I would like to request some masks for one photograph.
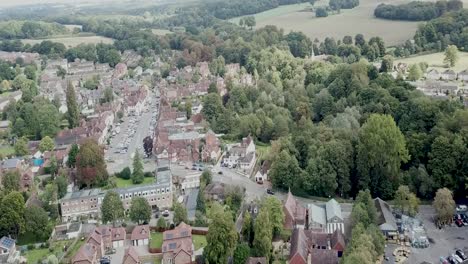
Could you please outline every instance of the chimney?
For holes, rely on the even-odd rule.
[[[311,253],[308,253],[307,258],[307,264],[311,264]]]

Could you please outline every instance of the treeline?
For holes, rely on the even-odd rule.
[[[359,0],[330,0],[329,3],[329,7],[333,10],[347,9],[351,9],[359,5]]]
[[[463,2],[459,0],[450,0],[448,1],[442,0],[435,2],[426,2],[414,1],[407,4],[396,5],[382,4],[378,5],[374,11],[374,15],[379,18],[395,20],[421,21],[425,21],[436,18],[442,16],[445,12],[458,11],[463,9]]]
[[[239,0],[237,1],[223,1],[211,2],[204,4],[201,8],[206,10],[210,13],[217,18],[222,19],[227,19],[240,16],[256,14],[261,12],[275,8],[281,5],[286,5],[300,3],[309,1],[305,0],[243,0]],[[349,1],[358,1],[356,0],[337,0],[346,2]]]
[[[33,38],[40,38],[60,34],[65,34],[69,32],[67,28],[61,24],[55,23],[50,23],[39,21],[9,21],[0,23],[0,38],[3,39]]]

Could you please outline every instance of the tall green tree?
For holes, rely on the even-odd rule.
[[[118,193],[114,191],[108,191],[105,196],[102,203],[101,208],[101,210],[102,220],[104,224],[111,222],[112,222],[115,227],[116,220],[117,221],[123,219],[124,215],[124,208],[122,202]]]
[[[133,183],[136,184],[142,183],[144,181],[144,177],[143,164],[142,162],[138,151],[136,151],[134,155],[133,162],[133,170],[131,178]]]
[[[395,194],[394,200],[395,204],[395,207],[401,211],[403,213],[405,213],[411,216],[415,216],[418,211],[419,204],[419,200],[414,193],[410,192],[409,187],[405,185],[401,185],[398,189]]]
[[[46,136],[42,138],[39,145],[39,150],[42,152],[48,151],[52,151],[54,149],[55,145],[54,141],[48,136]]]
[[[77,144],[73,144],[68,154],[67,166],[71,168],[75,167],[76,162],[76,158],[79,152],[79,148]]]
[[[220,206],[213,206],[211,216],[212,221],[210,222],[207,237],[207,245],[204,249],[203,254],[207,263],[209,264],[222,263],[227,263],[229,255],[231,257],[236,246],[236,242],[238,237],[232,217],[232,216],[229,212],[225,212]]]
[[[279,154],[278,158],[273,162],[269,175],[271,179],[273,186],[284,189],[292,188],[296,188],[300,184],[299,177],[302,177],[302,171],[299,166],[297,159],[293,156],[286,150],[282,150]]]
[[[3,197],[2,201],[0,205],[0,215],[3,217],[0,217],[0,236],[6,236],[10,235],[14,238],[18,238],[19,235],[25,232],[25,221],[24,217],[25,209],[25,202],[23,196],[20,192],[13,191]]]
[[[248,243],[249,243],[249,246],[253,240],[253,220],[249,211],[247,211],[244,213],[243,220],[241,234],[242,235],[242,239]]]
[[[99,146],[95,140],[90,139],[80,146],[76,159],[77,179],[79,184],[89,186],[100,184],[105,184],[108,178],[108,174],[105,163],[104,158],[104,153],[103,149]]]
[[[138,224],[141,224],[145,222],[148,224],[151,218],[151,208],[146,198],[140,197],[133,197],[131,203],[129,216],[132,221]]]
[[[3,187],[3,191],[7,194],[14,191],[20,191],[20,173],[17,169],[12,171],[7,171],[1,178],[1,182]]]
[[[261,208],[259,213],[255,221],[254,228],[254,232],[255,234],[253,242],[253,249],[255,256],[260,257],[265,257],[269,260],[272,247],[272,233],[271,224],[268,211],[266,208]]]
[[[359,179],[359,185],[361,189],[370,189],[373,195],[382,197],[384,199],[391,198],[397,186],[400,165],[408,160],[409,156],[404,137],[391,116],[387,115],[372,114],[368,119],[360,130],[357,148],[357,167]]]
[[[250,247],[245,243],[241,243],[237,244],[235,251],[234,249],[233,260],[234,264],[245,264],[250,254]]]
[[[26,231],[31,234],[39,241],[41,241],[48,238],[51,232],[51,229],[49,225],[49,221],[47,212],[43,208],[33,205],[26,208],[24,215],[25,221]]]
[[[265,208],[267,211],[269,216],[269,220],[271,225],[272,230],[272,235],[274,236],[278,236],[282,233],[285,217],[283,209],[283,206],[280,200],[275,197],[271,196],[269,196],[264,200],[262,204],[262,208]]]
[[[355,202],[356,204],[361,203],[363,204],[369,218],[370,223],[375,223],[377,220],[377,212],[374,201],[368,188],[365,191],[361,190],[356,197]]]
[[[451,191],[449,189],[445,188],[440,188],[442,189],[437,190],[436,195],[434,199],[433,206],[435,208],[437,216],[438,222],[444,224],[450,223],[452,219],[453,214],[455,210],[455,202],[453,199],[453,195]]]
[[[458,49],[457,46],[453,45],[449,45],[446,49],[444,56],[444,63],[447,63],[450,67],[454,67],[458,61],[459,59]]]
[[[77,102],[75,90],[71,82],[69,82],[67,86],[66,95],[67,112],[66,116],[69,124],[69,127],[72,128],[76,127],[79,125],[79,121],[80,113]]]
[[[184,205],[177,202],[178,203],[174,203],[174,216],[173,220],[175,225],[177,225],[181,223],[182,222],[188,222],[187,210]]]
[[[20,137],[16,142],[14,146],[16,156],[24,156],[28,154],[29,154],[28,145],[28,139],[25,137]]]

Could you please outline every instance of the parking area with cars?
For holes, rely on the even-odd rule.
[[[153,137],[155,127],[157,123],[157,117],[159,114],[159,99],[154,96],[151,92],[149,97],[140,115],[131,114],[122,118],[122,122],[115,125],[111,132],[110,143],[106,151],[105,155],[108,171],[112,173],[118,172],[127,166],[131,167],[132,159],[134,155],[135,151],[137,151],[146,158],[143,148],[143,139],[147,136]],[[152,170],[154,166],[153,162],[144,163],[145,170]]]
[[[436,212],[431,205],[421,205],[417,216],[423,223],[426,230],[429,243],[429,247],[425,248],[411,248],[411,253],[406,263],[413,263],[417,264],[424,263],[445,263],[449,264],[468,263],[468,259],[462,257],[468,255],[468,225],[462,224],[464,225],[457,226],[456,222],[452,223],[450,226],[438,227],[435,223]],[[462,218],[466,217],[468,212],[458,210],[453,218]],[[386,249],[386,257],[391,255],[392,246],[388,246]],[[391,259],[386,263],[392,263]]]

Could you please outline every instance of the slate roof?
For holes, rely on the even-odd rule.
[[[13,169],[17,167],[17,166],[21,161],[20,159],[16,158],[10,158],[12,159],[8,159],[2,162],[2,169]]]
[[[310,204],[308,205],[309,213],[309,222],[314,222],[318,223],[322,225],[326,225],[327,221],[326,212],[324,208],[316,205],[314,204]]]
[[[11,250],[11,248],[15,247],[15,240],[12,239],[8,237],[5,236],[0,239],[0,247],[5,249],[7,250]]]
[[[386,202],[379,198],[375,198],[374,201],[377,211],[378,215],[377,224],[378,224],[380,229],[384,231],[397,231],[397,227],[396,223],[395,218],[392,213],[390,207]]]
[[[326,213],[327,221],[335,217],[340,218],[338,219],[343,220],[340,204],[334,199],[332,199],[328,201],[325,206],[326,208]]]

